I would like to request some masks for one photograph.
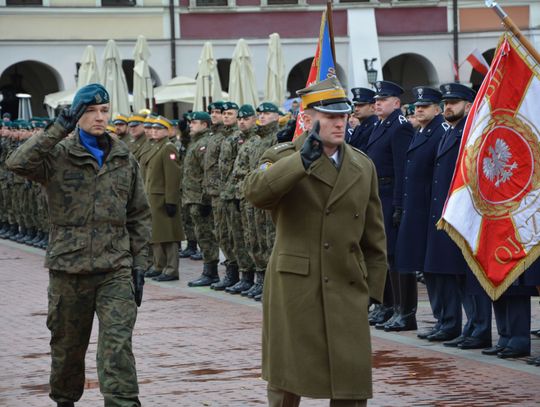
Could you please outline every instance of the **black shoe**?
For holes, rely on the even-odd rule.
[[[217,270],[217,263],[205,263],[203,266],[203,271],[201,275],[198,279],[188,282],[188,287],[196,287],[209,286],[215,283],[219,283],[219,278]]]
[[[203,260],[203,256],[201,252],[197,251],[196,253],[190,256],[190,259],[193,260],[200,261],[198,260]]]
[[[246,297],[251,298],[253,298],[263,293],[264,285],[265,284],[257,282],[248,291],[246,295]]]
[[[495,346],[488,348],[482,350],[481,353],[485,355],[494,356],[505,349],[505,347],[499,345],[495,345]]]
[[[393,314],[393,308],[381,304],[377,305],[372,314],[371,312],[368,318],[369,324],[372,325],[383,323],[389,320]]]
[[[197,253],[197,242],[195,241],[188,241],[187,247],[179,252],[179,257],[182,258],[187,258]]]
[[[527,364],[536,366],[540,366],[540,357],[532,357],[527,360]]]
[[[262,302],[263,300],[263,295],[262,293],[252,298],[255,300],[256,301]]]
[[[375,324],[375,328],[379,330],[384,330],[384,329],[388,324],[392,324],[399,316],[399,315],[398,311],[394,310],[393,313],[390,318],[386,321],[380,322]]]
[[[395,332],[406,331],[417,330],[417,325],[415,313],[408,315],[400,315],[392,322],[387,323],[384,327],[385,332]]]
[[[253,286],[253,281],[249,281],[243,279],[239,281],[234,285],[225,289],[226,292],[234,295],[235,294],[239,294],[243,291],[246,291]]]
[[[429,336],[437,332],[438,330],[434,328],[430,328],[432,329],[425,330],[420,332],[418,332],[417,337],[421,339],[427,339],[428,337]]]
[[[518,351],[511,348],[506,348],[497,353],[497,357],[502,359],[511,358],[518,358],[528,356],[530,356],[530,351]]]
[[[74,402],[57,402],[57,407],[74,407]]]
[[[158,276],[153,278],[154,281],[162,282],[173,281],[179,280],[179,276],[175,276],[169,275],[161,274]]]
[[[150,269],[145,272],[144,277],[149,278],[157,277],[157,276],[161,275],[161,272],[156,270],[155,268],[151,267]]]
[[[238,283],[239,277],[238,266],[235,264],[227,264],[226,266],[225,277],[220,281],[211,285],[210,288],[218,291],[222,291]]]
[[[534,336],[540,337],[540,329],[536,329],[538,330],[532,330],[531,333],[532,335],[536,335]]]
[[[453,334],[440,330],[427,337],[428,341],[433,342],[438,342],[449,341],[459,336],[459,334]]]
[[[449,347],[457,347],[465,341],[466,339],[467,338],[462,335],[461,335],[454,339],[443,343],[444,346]]]
[[[486,340],[478,338],[471,337],[467,337],[464,341],[459,344],[458,345],[459,348],[464,350],[471,349],[483,349],[487,348],[491,346],[491,340]]]

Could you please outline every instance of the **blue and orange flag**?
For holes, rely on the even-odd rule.
[[[332,28],[328,18],[329,12],[331,13],[331,9],[323,11],[318,43],[306,84],[306,87],[310,86],[323,80],[336,75]],[[304,107],[300,105],[294,137],[295,139],[297,137],[305,131],[304,114]]]

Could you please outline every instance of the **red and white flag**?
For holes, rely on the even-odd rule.
[[[540,66],[513,35],[504,33],[489,71],[479,91],[468,117],[463,134],[458,160],[444,210],[438,227],[446,230],[461,249],[470,267],[489,296],[495,301],[540,255],[540,115]]]
[[[474,49],[470,55],[465,59],[472,65],[473,69],[485,76],[487,74],[490,67],[486,60],[478,49]]]

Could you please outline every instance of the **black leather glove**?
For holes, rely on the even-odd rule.
[[[306,170],[311,166],[314,161],[321,157],[323,149],[322,148],[322,142],[319,135],[320,125],[318,121],[316,121],[313,126],[313,127],[300,150],[302,161]]]
[[[132,269],[132,277],[134,285],[135,293],[134,292],[135,298],[135,302],[139,308],[142,302],[143,293],[144,279],[144,270],[140,267],[136,267]]]
[[[200,215],[203,217],[207,217],[211,214],[212,208],[210,205],[201,205],[200,210]]]
[[[279,143],[292,141],[296,127],[296,120],[292,119],[293,120],[289,120],[286,126],[283,130],[279,131],[276,136]]]
[[[82,102],[77,105],[70,108],[63,108],[56,119],[56,122],[65,129],[68,134],[72,132],[75,128],[80,118],[84,113],[88,105]]]
[[[177,205],[175,204],[169,204],[165,203],[165,210],[167,214],[167,216],[172,218],[173,217],[176,215],[177,209]]]
[[[240,200],[236,199],[233,200],[233,201],[238,212],[242,211],[241,210],[240,204]]]
[[[395,207],[394,210],[392,217],[392,223],[395,228],[399,227],[401,221],[403,210],[401,207]]]

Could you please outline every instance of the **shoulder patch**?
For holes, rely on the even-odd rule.
[[[445,130],[446,131],[451,127],[450,124],[449,124],[446,122],[442,122],[441,125]]]
[[[264,171],[265,171],[273,164],[270,162],[264,162],[259,168],[259,170]]]
[[[402,115],[400,115],[398,116],[400,124],[404,124],[404,123],[408,122],[407,118],[406,118]]]
[[[169,155],[169,159],[172,160],[176,160],[176,154],[174,153],[170,153]]]
[[[198,149],[201,151],[205,151],[206,150],[206,146],[202,146]]]

